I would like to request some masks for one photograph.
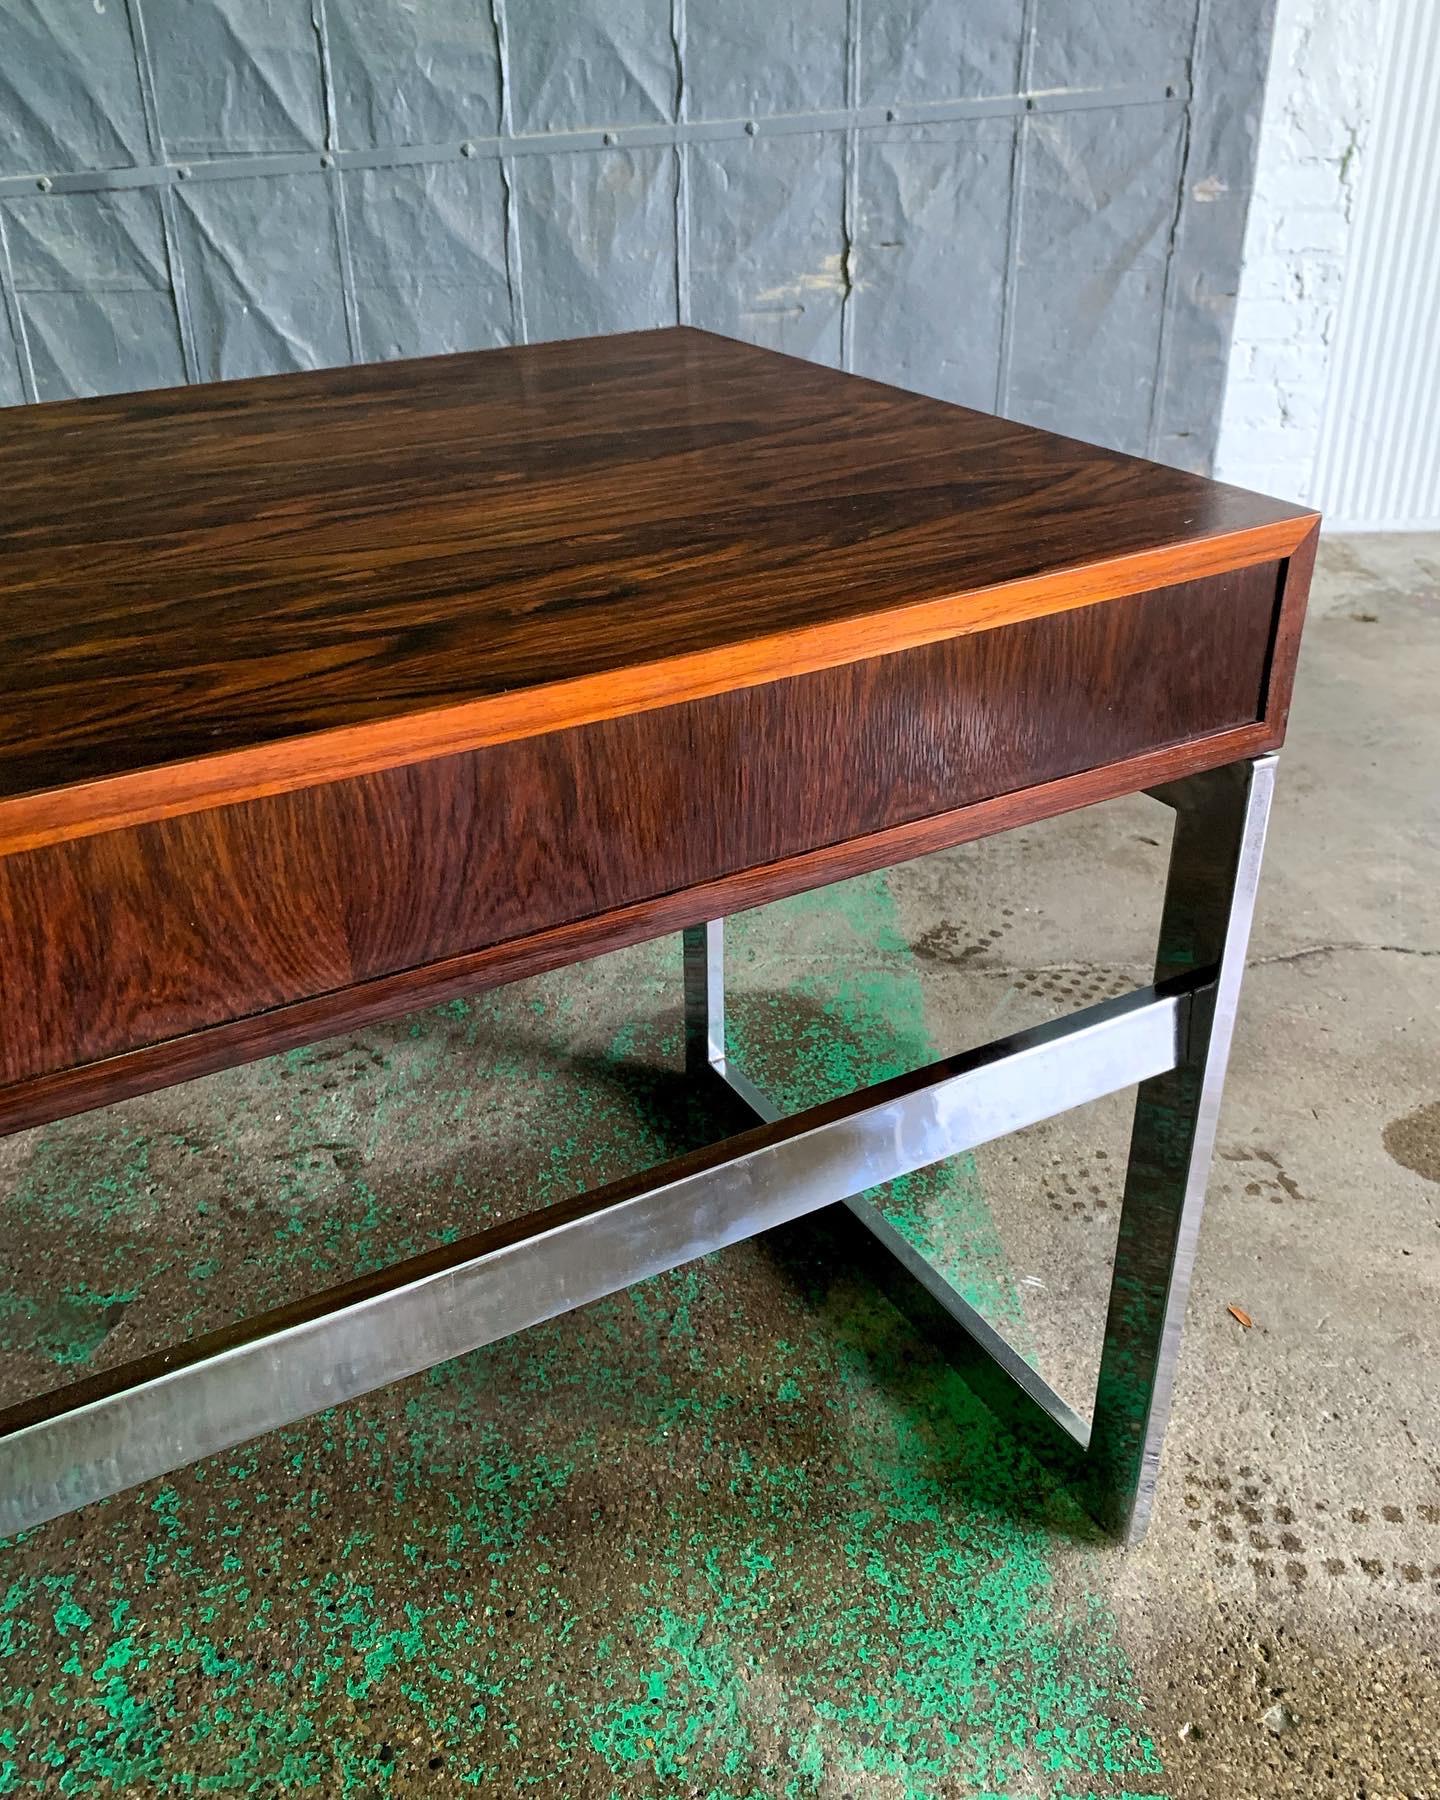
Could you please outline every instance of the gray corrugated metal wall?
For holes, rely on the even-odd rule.
[[[0,0],[0,402],[21,401],[687,321],[1201,469],[1213,453],[1273,0],[511,0]]]

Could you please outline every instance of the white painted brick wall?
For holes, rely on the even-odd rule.
[[[1372,121],[1381,45],[1394,0],[1279,0],[1253,195],[1248,221],[1216,468],[1220,479],[1308,502],[1326,396],[1337,314],[1351,238],[1355,188]]]

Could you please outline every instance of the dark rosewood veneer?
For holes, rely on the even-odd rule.
[[[0,417],[0,1126],[4,1133],[949,844],[1272,749],[1282,741],[1317,524],[1311,512],[685,328],[660,332],[11,410]]]

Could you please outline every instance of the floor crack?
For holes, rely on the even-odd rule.
[[[1138,962],[1112,965],[1077,962],[1038,963],[1019,966],[988,964],[977,960],[968,962],[962,957],[936,957],[932,959],[964,967],[966,972],[1010,979],[1041,975],[1135,975],[1144,980],[1144,965]],[[1335,940],[1302,946],[1290,951],[1254,956],[1247,959],[1247,968],[1285,964],[1315,957],[1344,952],[1379,953],[1422,958],[1440,957],[1440,946],[1436,948],[1359,940]]]
[[[1300,947],[1292,951],[1250,958],[1247,966],[1254,967],[1288,963],[1313,957],[1343,952],[1379,953],[1428,958],[1440,956],[1440,948],[1434,948],[1358,940],[1337,940]]]

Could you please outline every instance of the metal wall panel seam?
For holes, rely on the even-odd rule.
[[[853,119],[845,133],[842,200],[841,307],[840,313],[841,367],[853,373],[855,366],[855,311],[854,302],[855,244],[859,215],[858,132],[853,120],[858,109],[860,95],[861,7],[864,0],[846,0],[845,90],[847,109]]]
[[[159,186],[158,197],[164,246],[186,380],[193,383],[202,379],[177,218],[169,183]],[[126,0],[127,16],[150,152],[158,165],[167,164],[167,153],[142,0]]]
[[[1146,455],[1154,459],[1163,427],[1164,391],[1168,376],[1174,319],[1177,303],[1177,279],[1178,252],[1188,212],[1197,86],[1205,77],[1199,65],[1198,53],[1209,18],[1210,0],[1197,0],[1193,13],[1191,35],[1187,55],[1180,169],[1166,250],[1160,320],[1146,440]]]
[[[0,288],[11,327],[22,390],[25,400],[33,403],[39,399],[38,387],[27,329],[14,280],[3,208],[0,208]]]
[[[1001,314],[994,400],[994,412],[1003,416],[1008,408],[1013,349],[1015,300],[1018,281],[1018,265],[1028,132],[1025,114],[1033,108],[1033,97],[1026,96],[1015,128],[1011,154],[1011,184],[1007,225],[1004,279],[1001,298]],[[1023,0],[1021,19],[1020,48],[1017,82],[1022,91],[1029,89],[1033,72],[1036,0]]]
[[[505,0],[491,0],[491,18],[496,37],[500,90],[500,135],[491,141],[496,144],[505,196],[505,261],[511,308],[512,336],[517,343],[529,342],[524,299],[523,268],[513,164],[504,146],[513,144],[513,91]],[[468,140],[460,147],[463,154],[476,155],[480,148],[480,140]]]
[[[173,192],[168,186],[158,190],[164,244],[170,275],[172,293],[187,382],[196,382],[202,379],[197,341],[190,306],[189,290],[181,248],[181,242]]]
[[[1189,90],[1173,84],[1148,83],[891,105],[869,105],[745,119],[695,120],[587,128],[561,132],[484,135],[451,142],[234,157],[184,163],[0,177],[0,199],[198,183],[363,168],[383,168],[454,161],[462,157],[510,159],[531,154],[550,155],[613,148],[669,148],[683,144],[846,130],[869,131],[896,125],[924,125],[993,117],[1160,105],[1187,98]],[[502,59],[502,104],[508,104],[508,52]],[[492,0],[492,15],[504,15],[503,0]]]
[[[688,142],[678,137],[673,149],[676,161],[676,182],[674,240],[677,322],[683,325],[691,321],[690,268],[690,171]],[[686,70],[686,39],[687,27],[686,0],[672,0],[670,17],[672,43],[676,68],[675,114],[677,126],[684,127],[688,118],[688,86]]]
[[[338,113],[329,38],[326,0],[312,0],[311,16],[318,47],[325,126],[326,151],[321,160],[331,192],[337,255],[348,349],[352,362],[365,361],[358,308],[354,267],[348,224],[343,176],[336,164],[336,153],[339,148]]]
[[[152,60],[149,53],[148,36],[141,0],[126,0],[126,12],[149,148],[153,160],[158,164],[165,164],[167,160],[163,130],[161,122]]]

